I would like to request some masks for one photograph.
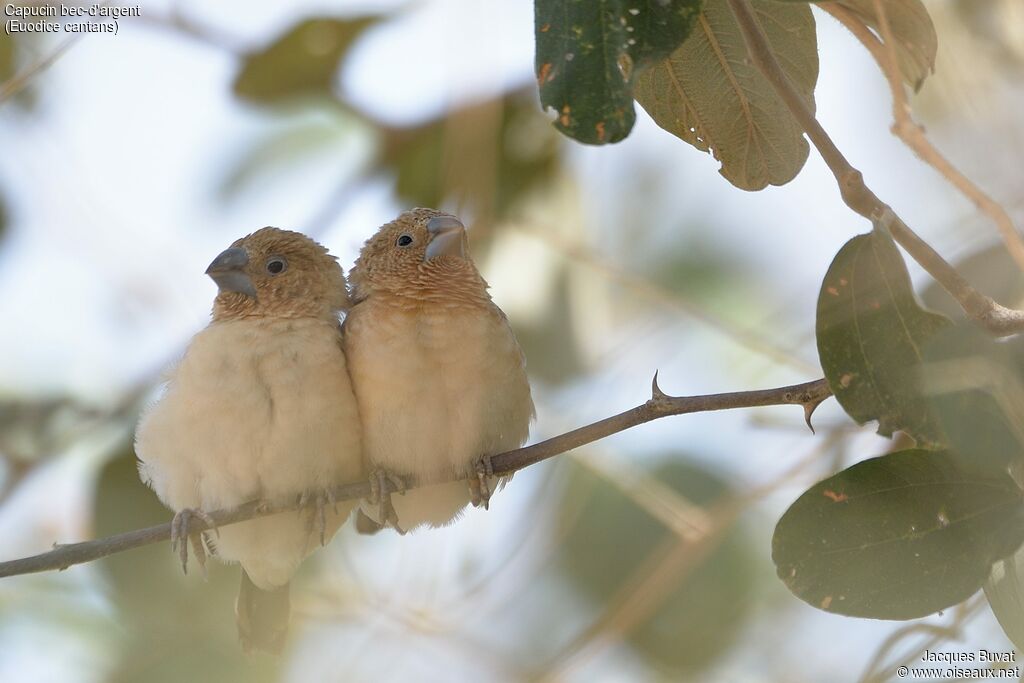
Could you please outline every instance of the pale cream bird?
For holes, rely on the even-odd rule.
[[[379,477],[394,475],[417,487],[392,498],[393,512],[383,505],[364,505],[356,527],[368,533],[389,522],[401,531],[422,525],[443,526],[457,517],[469,501],[485,505],[495,482],[487,477],[489,456],[517,448],[526,441],[534,411],[523,355],[504,313],[492,301],[485,282],[468,254],[465,228],[457,218],[432,209],[414,209],[383,226],[366,242],[350,274],[354,304],[343,326],[344,344],[363,425],[364,453],[368,468]]]
[[[193,338],[179,364],[171,371],[164,395],[141,417],[135,441],[141,477],[176,514],[172,526],[185,568],[190,518],[209,519],[205,511],[228,508],[256,499],[271,502],[313,500],[318,504],[320,525],[313,524],[316,509],[275,515],[231,525],[205,535],[191,534],[197,561],[204,561],[206,543],[220,559],[241,564],[242,582],[235,609],[243,647],[279,651],[284,642],[289,610],[288,583],[303,559],[339,527],[355,504],[343,502],[325,509],[329,487],[367,477],[362,463],[360,422],[341,343],[339,315],[350,303],[342,270],[325,248],[302,234],[268,227],[236,241],[213,261],[206,272],[219,285],[210,325]]]

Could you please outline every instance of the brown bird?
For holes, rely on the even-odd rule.
[[[524,444],[534,412],[523,354],[504,314],[492,301],[485,283],[468,254],[465,227],[456,217],[429,209],[414,209],[381,227],[363,248],[350,274],[354,304],[343,326],[344,343],[363,425],[364,458],[379,480],[390,475],[422,486],[393,499],[393,513],[385,506],[365,505],[356,527],[369,533],[390,522],[401,531],[423,525],[438,527],[454,520],[469,501],[485,506],[496,481],[488,476],[488,457]],[[465,482],[448,481],[454,477],[471,481],[468,488]]]
[[[165,393],[142,417],[135,437],[141,477],[176,514],[172,527],[184,570],[187,566],[187,542],[190,536],[197,561],[203,564],[207,544],[220,559],[241,564],[242,582],[235,610],[242,646],[278,652],[283,645],[289,613],[288,582],[304,558],[335,532],[354,506],[346,502],[325,510],[324,503],[334,503],[326,492],[332,485],[364,478],[358,413],[341,344],[339,314],[350,306],[343,271],[326,249],[302,234],[269,227],[237,240],[210,264],[207,273],[218,285],[211,323],[193,338],[179,364],[170,373]],[[227,526],[213,534],[190,532],[189,522],[196,517],[211,523],[206,511],[235,506],[256,499],[275,503],[298,498],[317,503],[317,510],[275,515]]]

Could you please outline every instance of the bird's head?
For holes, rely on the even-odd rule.
[[[266,227],[238,240],[214,259],[206,271],[220,289],[214,304],[214,318],[219,320],[250,317],[335,317],[340,310],[348,309],[349,302],[343,270],[324,247],[301,233]]]
[[[418,208],[403,213],[393,221],[384,225],[365,244],[350,274],[355,300],[360,301],[379,292],[422,299],[451,298],[489,299],[486,293],[487,286],[476,269],[468,252],[465,226],[456,217],[433,209]]]

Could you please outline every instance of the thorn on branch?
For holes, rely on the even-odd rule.
[[[813,435],[816,433],[811,420],[813,414],[819,405],[820,405],[831,395],[831,391],[827,394],[819,397],[810,398],[806,401],[802,403],[804,411],[805,422]]]
[[[652,380],[652,402],[659,403],[671,398],[661,390],[658,381],[658,372],[657,369]]]

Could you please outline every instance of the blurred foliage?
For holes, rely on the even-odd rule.
[[[979,291],[1004,305],[1015,308],[1024,305],[1024,274],[1009,254],[1004,245],[1000,242],[959,260],[954,264],[958,271]],[[962,309],[945,289],[937,282],[929,280],[922,293],[922,299],[927,307],[955,320],[965,320],[965,315]]]
[[[1017,70],[1024,62],[1024,4],[1017,0],[954,0],[955,15],[979,42],[994,50],[1005,66]]]
[[[278,680],[280,662],[277,658],[244,655],[237,640],[234,619],[234,598],[238,588],[239,576],[237,567],[225,567],[210,559],[208,581],[203,581],[193,560],[188,577],[182,576],[180,565],[166,543],[158,543],[108,557],[101,562],[110,577],[111,597],[117,610],[122,639],[121,657],[109,679],[110,683],[177,683],[181,681],[220,683],[237,681],[256,682]],[[95,534],[103,536],[170,521],[170,513],[139,480],[135,456],[129,447],[104,468],[98,482],[95,507]]]
[[[350,131],[349,121],[339,118],[328,119],[302,120],[293,125],[275,129],[242,148],[221,178],[217,187],[217,193],[219,201],[228,202],[239,200],[244,191],[255,185],[259,179],[279,168],[297,173],[300,165],[330,149],[334,143],[338,143]]]
[[[1024,365],[1024,341],[1018,338],[996,341],[972,324],[965,323],[940,332],[925,346],[923,372],[926,383],[928,405],[941,427],[947,444],[952,448],[962,469],[1004,473],[1011,462],[1024,460]]]
[[[16,58],[16,43],[14,35],[8,33],[4,31],[0,33],[0,82],[6,81],[15,75],[17,69]]]
[[[579,377],[585,369],[571,314],[571,301],[569,289],[569,275],[566,269],[562,268],[550,293],[543,314],[539,319],[517,321],[515,333],[526,357],[528,370],[531,378],[540,379],[552,386],[568,382]]]
[[[998,621],[1006,634],[1018,651],[1024,650],[1024,546],[1013,555],[995,563],[990,576],[984,586],[985,595]]]
[[[438,207],[453,199],[460,201],[464,209],[485,220],[492,216],[503,219],[529,192],[541,189],[553,180],[559,167],[560,142],[537,109],[532,92],[519,89],[497,98],[462,106],[417,126],[405,128],[380,128],[383,138],[375,170],[388,172],[396,179],[395,191],[402,200],[414,206]],[[483,240],[489,240],[489,225],[473,224],[474,252]],[[489,169],[479,167],[481,160],[494,165]],[[482,140],[472,132],[483,130]]]
[[[679,229],[679,234],[687,234],[687,241],[677,240],[653,253],[645,254],[638,266],[643,268],[646,279],[670,291],[685,295],[687,299],[700,301],[726,295],[737,288],[737,274],[743,272],[746,265],[742,254],[723,251],[717,244],[701,239],[699,229],[695,230],[691,223]]]
[[[245,56],[242,67],[234,82],[233,89],[237,96],[258,103],[267,104],[305,97],[333,97],[335,77],[340,63],[356,39],[369,27],[378,21],[380,17],[363,17],[348,19],[320,18],[306,19],[290,27],[265,48]]]
[[[35,399],[11,396],[0,396],[0,453],[17,460],[28,462],[53,453],[64,448],[80,426],[104,417],[104,413],[67,396],[47,397]]]
[[[729,649],[751,611],[757,563],[749,537],[740,526],[732,526],[700,564],[685,571],[662,604],[628,636],[628,641],[651,665],[675,675],[695,676],[711,665]],[[599,608],[605,606],[663,544],[675,538],[675,534],[637,505],[635,501],[598,475],[575,466],[561,503],[561,526],[569,525],[559,556],[560,565],[570,581]],[[679,454],[669,454],[648,475],[705,509],[732,496],[725,480]]]
[[[530,194],[541,191],[558,176],[561,147],[558,137],[538,110],[531,91],[522,88],[491,99],[466,104],[417,125],[398,127],[365,117],[357,124],[346,109],[332,122],[306,122],[292,128],[276,130],[239,155],[221,181],[220,199],[231,201],[260,174],[275,171],[291,172],[357,125],[369,126],[376,135],[377,149],[362,177],[384,174],[394,179],[396,193],[404,205],[437,207],[456,202],[460,212],[475,218],[472,227],[473,250],[479,260],[484,258],[490,245],[495,220],[508,218]]]
[[[15,77],[28,61],[26,57],[27,47],[38,43],[38,34],[9,34],[5,31],[0,31],[0,86]],[[5,104],[13,104],[27,109],[32,107],[35,102],[34,92],[35,88],[34,79],[28,83]]]
[[[993,562],[1014,552],[1024,540],[1024,501],[1014,481],[1004,473],[966,473],[949,452],[912,449],[865,460],[811,487],[789,508],[777,524],[771,552],[779,577],[796,596],[820,609],[844,615],[882,619],[911,619],[925,616],[965,600],[983,586]]]

